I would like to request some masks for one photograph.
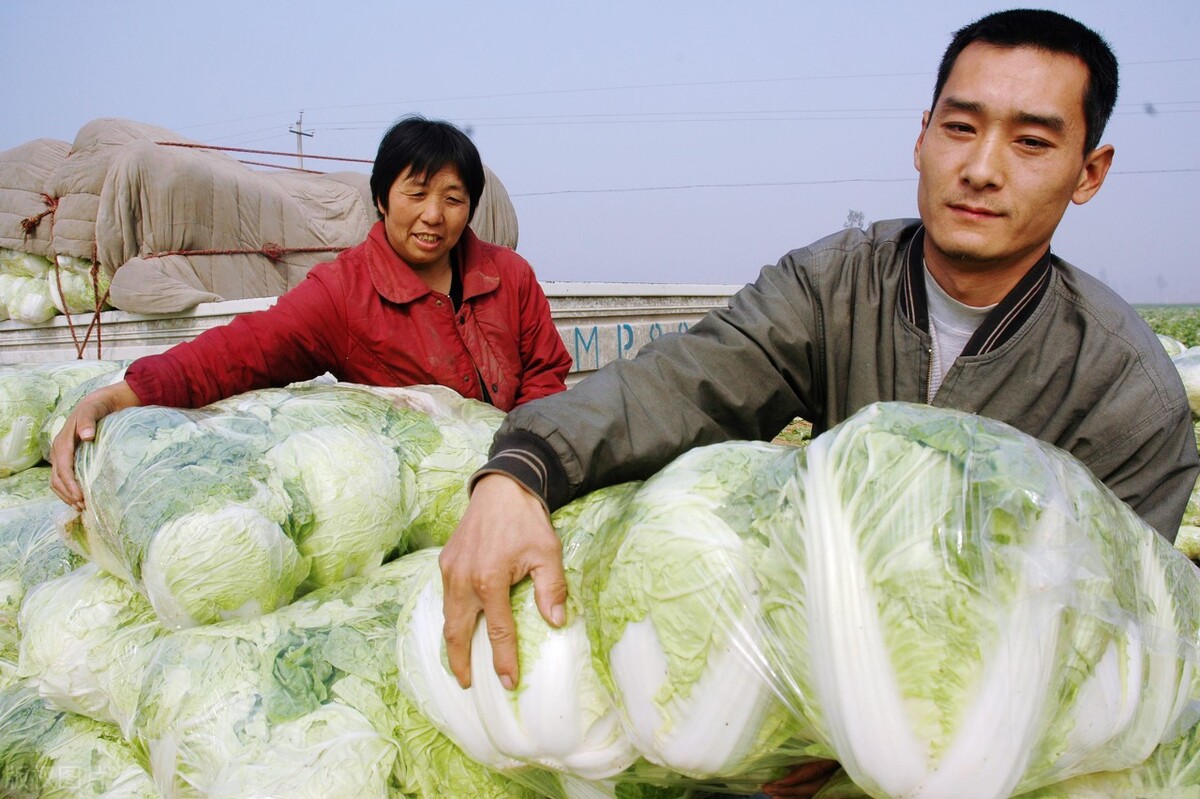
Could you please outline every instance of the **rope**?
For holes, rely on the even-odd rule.
[[[97,245],[93,241],[91,265],[89,269],[95,303],[92,318],[87,327],[82,342],[80,341],[62,285],[62,269],[56,262],[54,266],[56,283],[63,306],[63,310],[77,355],[77,359],[82,360],[93,331],[96,335],[96,355],[98,360],[102,360],[102,326],[100,322],[100,313],[109,296],[107,289],[102,296],[99,292],[99,275],[100,265],[98,261]]]
[[[43,218],[56,212],[58,205],[58,198],[51,197],[43,192],[41,196],[44,203],[47,206],[45,210],[33,216],[22,220],[20,225],[26,237],[29,235],[37,228]]]
[[[297,167],[288,166],[255,161],[251,161],[238,158],[238,162],[246,165],[270,167],[287,171],[321,175],[326,174],[316,170],[304,169]]]
[[[296,153],[253,149],[180,142],[161,141],[155,143],[159,145],[242,153],[279,156],[284,157],[296,157]],[[312,155],[305,154],[304,159],[327,160],[343,162],[366,163],[373,163],[373,159],[365,159]]]
[[[273,261],[277,261],[287,254],[303,253],[341,252],[349,248],[333,246],[313,247],[284,247],[275,243],[267,242],[257,249],[214,249],[174,250],[147,254],[141,257],[145,259],[150,259],[176,255],[190,256],[229,255],[249,254],[254,255],[262,255]]]

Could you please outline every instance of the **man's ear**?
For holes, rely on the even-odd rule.
[[[1090,200],[1100,189],[1112,164],[1115,148],[1111,145],[1104,145],[1097,148],[1087,155],[1075,191],[1072,196],[1072,202],[1076,204],[1083,204]]]
[[[913,156],[914,166],[919,173],[920,170],[920,151],[925,133],[927,129],[931,115],[929,111],[925,111],[922,116],[921,127],[918,137],[914,146]]]

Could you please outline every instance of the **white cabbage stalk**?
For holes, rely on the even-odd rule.
[[[855,783],[872,796],[901,796],[919,799],[1006,797],[1091,771],[1133,767],[1196,718],[1192,690],[1200,612],[1200,573],[1069,455],[1000,423],[955,411],[885,402],[866,408],[794,455],[795,467],[768,532],[779,561],[764,568],[772,660],[793,706],[801,710]]]
[[[615,776],[633,764],[638,755],[622,726],[619,711],[592,666],[592,656],[581,599],[582,567],[592,537],[619,520],[636,485],[628,484],[594,492],[557,511],[552,521],[562,540],[568,589],[567,624],[557,629],[546,624],[536,605],[532,581],[525,580],[512,591],[512,606],[519,635],[518,658],[521,681],[515,692],[504,689],[492,666],[492,648],[483,619],[478,622],[472,641],[472,689],[477,711],[490,740],[503,755],[593,781]],[[579,790],[598,790],[590,785]]]
[[[477,709],[474,696],[475,688],[461,689],[445,660],[443,600],[441,576],[437,563],[439,549],[427,548],[408,555],[404,560],[422,568],[413,575],[419,588],[414,587],[413,596],[398,619],[397,658],[400,690],[434,727],[449,738],[473,760],[488,768],[500,771],[519,769],[523,765],[519,760],[501,753],[488,736]]]
[[[217,510],[187,514],[168,521],[152,536],[141,573],[147,595],[164,626],[177,629],[227,619],[261,615],[289,603],[308,573],[309,563],[279,525],[255,507],[228,505]]]
[[[27,594],[18,619],[22,633],[18,674],[29,681],[52,707],[76,713],[98,721],[115,723],[125,732],[136,708],[143,668],[154,641],[164,633],[148,601],[123,581],[100,570],[95,564],[86,564],[73,572],[37,585]]]
[[[615,694],[630,738],[646,760],[693,778],[759,784],[802,755],[793,745],[811,739],[803,721],[779,700],[765,662],[765,644],[758,621],[763,612],[759,569],[773,558],[756,527],[774,513],[775,493],[764,480],[790,447],[742,442],[694,449],[651,477],[633,496],[621,521],[598,534],[592,545],[585,574],[585,604],[599,675]]]

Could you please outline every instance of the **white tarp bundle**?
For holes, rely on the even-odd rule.
[[[61,296],[53,303],[59,312],[91,310],[108,289],[110,306],[137,313],[176,313],[202,302],[276,296],[296,285],[311,267],[362,241],[379,215],[371,202],[368,174],[356,172],[321,174],[254,170],[225,153],[208,149],[167,129],[122,119],[101,118],[82,126],[72,144],[43,138],[0,153],[0,248],[43,257],[61,269],[72,285],[60,287],[57,269],[47,275],[60,295],[81,293],[74,283],[92,283],[90,308]],[[488,169],[486,188],[471,227],[484,240],[510,247],[517,246],[516,214],[502,183]],[[45,321],[54,311],[45,303],[45,313],[2,314],[29,324]],[[93,262],[99,265],[94,276],[87,272]]]

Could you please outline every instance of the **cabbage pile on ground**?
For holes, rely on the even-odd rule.
[[[569,591],[566,625],[553,629],[540,618],[528,580],[513,588],[522,685],[506,692],[491,669],[490,642],[481,622],[473,641],[473,686],[461,690],[446,666],[438,547],[465,505],[465,481],[484,458],[500,413],[441,389],[370,389],[326,384],[253,392],[195,412],[141,407],[110,416],[77,461],[89,508],[72,528],[72,544],[92,562],[65,561],[16,582],[19,657],[5,701],[36,722],[13,726],[35,731],[0,739],[0,786],[49,784],[58,758],[73,769],[75,749],[55,738],[77,724],[92,732],[97,796],[128,778],[165,796],[414,797],[477,796],[498,799],[681,799],[714,790],[748,794],[809,758],[835,759],[844,768],[822,797],[1066,796],[1141,791],[1152,797],[1186,796],[1200,759],[1200,572],[1069,456],[997,422],[922,406],[875,404],[802,447],[736,441],[692,450],[644,482],[619,485],[580,498],[556,512]],[[47,718],[57,734],[36,733]]]

